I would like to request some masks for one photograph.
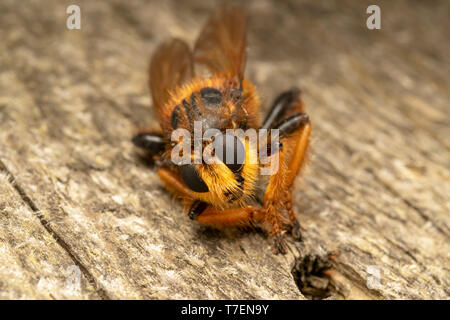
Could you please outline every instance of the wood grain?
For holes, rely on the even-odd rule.
[[[77,1],[82,11],[82,30],[67,30],[65,8],[72,2],[48,0],[19,5],[16,1],[2,1],[0,5],[0,222],[0,264],[0,298],[171,299],[295,299],[327,297],[337,299],[449,299],[450,284],[450,174],[449,63],[450,43],[445,33],[450,29],[449,1],[380,1],[382,30],[367,30],[365,23],[368,1],[246,1],[243,5],[249,17],[247,76],[256,83],[266,110],[277,93],[295,86],[301,88],[313,126],[313,145],[308,166],[295,194],[296,206],[305,242],[290,244],[287,256],[273,256],[269,242],[261,233],[234,230],[218,231],[201,227],[182,215],[180,204],[163,189],[154,171],[136,153],[129,140],[138,127],[156,125],[147,86],[147,66],[151,51],[168,36],[184,37],[192,44],[202,25],[218,4],[213,2]],[[74,265],[81,271],[81,285],[78,291],[67,291],[68,267]],[[321,259],[333,265],[333,281],[306,267]],[[370,290],[366,284],[374,270],[380,270],[380,284]],[[307,282],[297,286],[293,273]],[[338,252],[333,261],[327,255]]]

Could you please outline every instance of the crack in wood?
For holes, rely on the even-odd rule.
[[[110,298],[104,289],[100,287],[94,277],[83,264],[74,252],[70,248],[70,246],[65,242],[63,238],[54,231],[49,224],[49,222],[44,218],[35,204],[32,200],[26,193],[22,187],[18,184],[10,170],[6,166],[0,158],[0,169],[7,177],[8,181],[11,185],[16,191],[20,197],[24,202],[35,214],[44,228],[53,238],[58,244],[68,255],[74,263],[81,271],[87,280],[95,289],[98,295],[104,300],[110,300]]]

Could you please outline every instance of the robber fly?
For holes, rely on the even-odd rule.
[[[301,239],[300,227],[293,210],[292,199],[293,183],[305,162],[311,128],[309,118],[304,109],[299,90],[295,89],[282,93],[274,102],[264,121],[260,120],[260,101],[254,86],[244,75],[246,56],[246,17],[239,8],[227,7],[220,10],[209,19],[195,43],[193,50],[182,40],[172,39],[160,45],[150,61],[150,89],[160,126],[160,130],[144,130],[133,136],[133,143],[148,152],[157,165],[157,173],[167,189],[182,199],[189,217],[203,224],[218,227],[260,225],[273,240],[275,253],[285,253],[287,248],[283,237],[289,233],[297,240]],[[193,132],[196,120],[203,129],[214,128],[219,132],[210,139],[200,141],[204,147],[212,146],[213,150],[223,150],[218,162],[212,164],[204,162],[177,164],[170,160],[175,144],[171,136],[175,130],[182,129]],[[267,178],[264,187],[264,199],[258,204],[255,200],[261,180],[260,170],[264,166],[259,162],[248,162],[249,156],[258,156],[262,148],[269,149],[269,156],[276,154],[279,163],[278,170]],[[275,149],[272,143],[260,144],[226,132],[230,129],[278,129],[278,142]],[[244,153],[244,163],[237,163],[237,157],[225,160],[225,153]],[[209,76],[200,76],[198,67],[208,71]]]

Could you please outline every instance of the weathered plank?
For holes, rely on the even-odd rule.
[[[5,173],[0,162],[0,168],[3,172],[0,176],[0,269],[0,299],[96,299],[100,298],[96,293],[93,287],[82,273],[78,265],[46,228],[38,217],[39,212],[34,212],[27,204],[20,195],[23,191],[17,188],[11,176]]]
[[[290,243],[290,253],[285,256],[272,256],[269,242],[260,233],[233,231],[218,232],[200,227],[181,215],[181,206],[162,189],[156,175],[135,153],[129,139],[137,126],[156,125],[151,112],[146,73],[148,57],[157,44],[170,35],[192,39],[216,4],[199,1],[154,3],[142,1],[78,1],[82,11],[82,30],[65,29],[67,1],[32,1],[21,7],[11,0],[0,3],[0,130],[2,172],[14,176],[15,186],[4,181],[0,202],[8,204],[1,219],[14,222],[0,233],[2,242],[23,241],[21,212],[26,211],[28,219],[33,219],[33,234],[49,240],[52,245],[36,242],[29,251],[11,250],[5,261],[48,256],[47,262],[59,284],[40,291],[35,282],[40,275],[37,269],[26,269],[27,277],[21,282],[9,279],[2,293],[5,297],[71,297],[61,286],[67,278],[66,269],[71,263],[81,268],[84,279],[79,297],[122,298],[303,298],[303,294],[339,298],[449,298],[450,144],[448,54],[450,46],[444,35],[449,26],[447,1],[431,3],[381,2],[382,30],[372,32],[365,27],[365,10],[370,3],[349,1],[308,3],[297,2],[255,1],[244,5],[250,17],[248,75],[257,85],[266,107],[276,94],[293,86],[301,86],[313,126],[313,145],[310,164],[296,194],[297,206],[305,240],[302,244]],[[340,252],[334,261],[334,281],[325,294],[309,288],[298,290],[291,272],[305,271],[309,256],[325,256],[335,251]],[[372,290],[365,286],[372,270],[380,270],[381,283]],[[318,286],[328,286],[320,273],[319,278],[307,277]],[[52,256],[66,257],[56,263]],[[5,273],[0,273],[0,281],[4,282]]]

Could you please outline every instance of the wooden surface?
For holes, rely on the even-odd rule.
[[[181,214],[181,206],[163,189],[154,171],[138,156],[129,140],[137,127],[156,125],[147,86],[147,62],[156,45],[171,35],[193,41],[201,26],[218,4],[208,1],[156,2],[139,1],[26,1],[2,0],[0,10],[0,298],[160,299],[187,298],[295,299],[327,297],[334,299],[448,299],[450,294],[450,133],[449,108],[450,5],[448,1],[377,1],[381,8],[381,30],[366,29],[368,1],[246,1],[244,6],[249,16],[247,76],[256,83],[266,110],[277,93],[295,86],[301,87],[313,128],[313,145],[309,165],[294,197],[304,237],[304,243],[289,242],[289,254],[273,256],[269,241],[260,232],[215,231],[197,225]],[[66,6],[79,3],[82,15],[81,30],[66,30]],[[314,261],[333,265],[332,282],[315,270]],[[380,283],[369,287],[375,271],[380,271]],[[338,252],[333,262],[329,255]]]

